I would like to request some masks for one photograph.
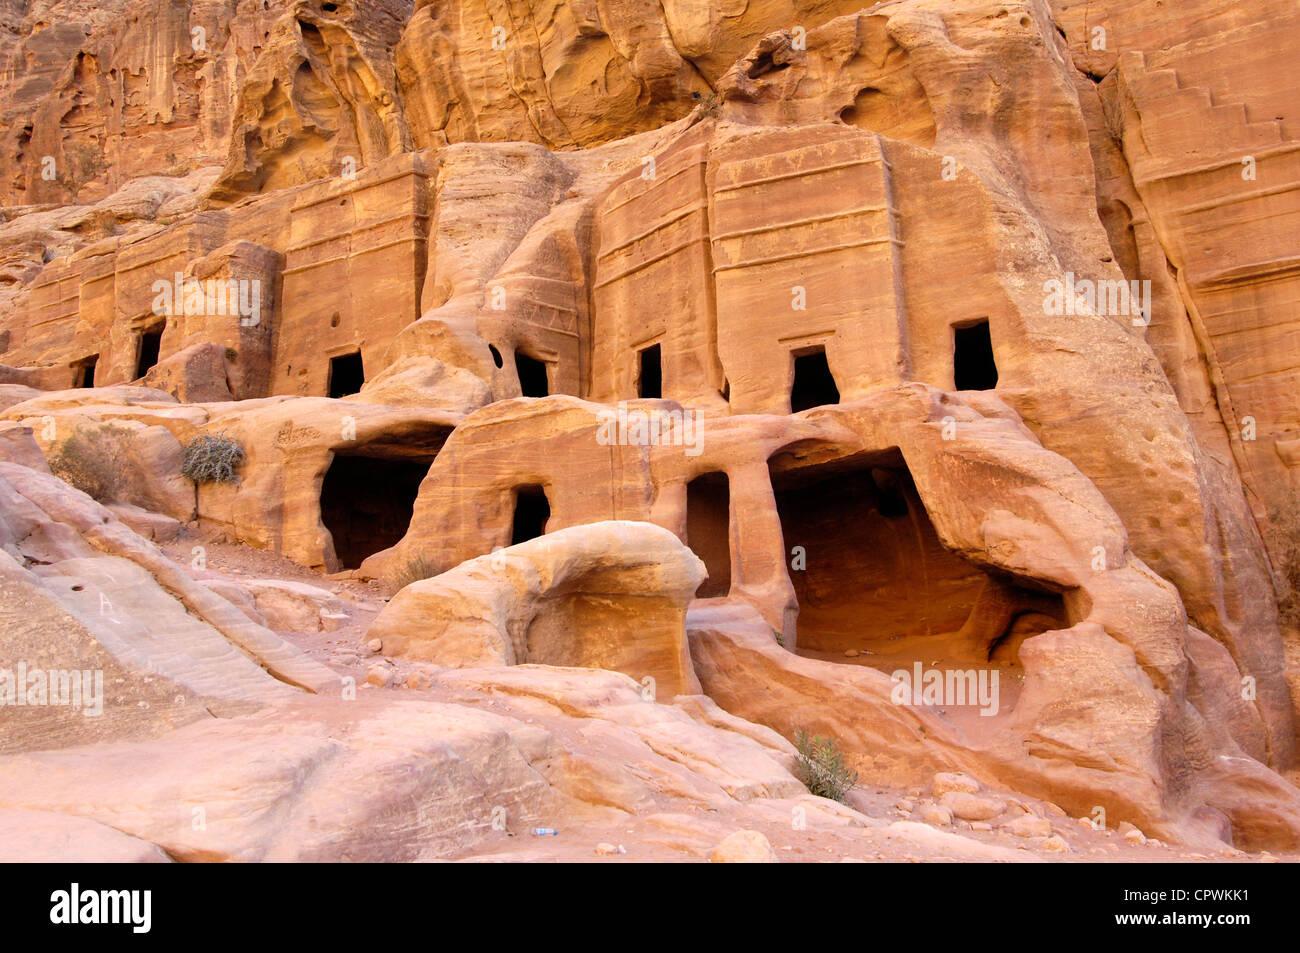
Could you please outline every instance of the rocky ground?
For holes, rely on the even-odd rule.
[[[1293,0],[886,0],[487,2],[483,0],[200,0],[143,7],[133,0],[0,0],[0,858],[176,861],[691,860],[1251,863],[1300,859],[1300,342],[1298,12]],[[997,707],[895,696],[892,673],[998,676]],[[839,802],[811,795],[795,748],[804,732],[832,739],[860,784]],[[104,692],[70,694],[75,674]]]

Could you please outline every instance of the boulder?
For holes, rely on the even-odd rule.
[[[409,584],[392,599],[366,633],[381,640],[390,655],[456,666],[538,664],[600,668],[623,672],[644,683],[654,697],[669,699],[678,694],[698,694],[698,685],[687,652],[684,627],[686,607],[704,576],[703,564],[672,533],[646,522],[606,521],[560,530],[468,562],[436,577]]]

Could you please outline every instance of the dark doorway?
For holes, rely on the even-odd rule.
[[[992,348],[989,324],[987,320],[963,327],[954,327],[954,385],[956,390],[990,390],[995,388],[998,381],[998,373]]]
[[[142,332],[139,339],[138,360],[135,379],[143,378],[159,361],[163,327],[159,326]]]
[[[502,368],[504,363],[501,353],[495,346],[496,345],[489,345],[489,350],[494,363],[497,368]]]
[[[660,399],[662,395],[662,380],[661,349],[659,343],[640,350],[639,358],[638,394],[640,398],[653,399]]]
[[[420,484],[428,472],[431,460],[391,459],[336,454],[324,479],[321,496],[321,518],[332,536],[335,554],[344,569],[355,569],[369,556],[395,545],[407,533]]]
[[[791,413],[797,413],[814,407],[831,404],[838,404],[840,395],[829,366],[824,347],[816,350],[794,356],[794,378],[791,393]]]
[[[940,543],[901,456],[892,452],[872,458],[847,459],[824,465],[802,465],[798,457],[773,458],[773,487],[788,559],[796,546],[802,559],[790,572],[799,607],[797,643],[800,649],[841,655],[848,648],[893,655],[907,637],[924,637],[939,645],[964,625],[986,576]]]
[[[687,532],[686,543],[705,564],[709,576],[697,589],[696,596],[702,598],[725,596],[730,592],[731,568],[729,537],[729,514],[730,510],[729,481],[725,472],[713,472],[696,477],[687,485]]]
[[[98,355],[94,355],[83,360],[74,366],[74,388],[93,388],[95,384],[95,377]]]
[[[339,398],[360,392],[365,380],[361,353],[359,351],[330,358],[328,397]]]
[[[515,350],[515,362],[523,397],[546,397],[549,391],[546,363]]]
[[[512,546],[544,535],[550,515],[550,507],[543,487],[536,485],[529,485],[516,488],[511,540]]]

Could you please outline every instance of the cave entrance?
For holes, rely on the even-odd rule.
[[[662,395],[662,375],[661,348],[658,343],[640,350],[639,357],[638,393],[640,398],[653,399],[660,399]]]
[[[328,394],[330,398],[339,398],[358,393],[361,389],[365,381],[362,357],[360,351],[336,356],[330,359]]]
[[[997,386],[998,373],[992,347],[989,322],[983,320],[972,324],[953,327],[953,346],[954,386],[956,390],[992,390]]]
[[[408,531],[420,485],[450,429],[434,428],[426,432],[405,432],[388,442],[377,441],[350,452],[335,452],[322,483],[320,502],[321,520],[331,536],[334,554],[342,569],[356,569],[369,556],[395,545]]]
[[[520,383],[522,397],[546,397],[549,393],[549,384],[546,363],[516,350],[515,355],[515,363]]]
[[[511,539],[512,546],[544,535],[550,515],[550,506],[543,487],[539,485],[527,485],[516,488]]]
[[[804,352],[793,354],[793,381],[791,391],[791,412],[796,413],[818,406],[839,403],[840,395],[829,365],[824,347],[820,346]]]
[[[703,598],[726,596],[730,592],[731,566],[729,532],[730,510],[729,480],[725,472],[710,472],[697,477],[687,485],[687,522],[685,542],[705,564],[709,576],[697,588],[696,597]]]
[[[73,388],[93,388],[95,384],[95,373],[99,355],[95,354],[78,362],[73,365],[74,373]]]
[[[799,654],[831,661],[873,666],[889,674],[919,662],[926,667],[966,670],[999,668],[1011,673],[1021,671],[1017,650],[1023,639],[1064,624],[1066,613],[1060,594],[1029,590],[1019,581],[992,575],[942,545],[900,452],[896,450],[838,458],[797,445],[771,457],[769,466],[789,570],[798,605],[796,648]],[[1010,707],[1019,688],[1016,678],[1000,679],[1004,707]]]
[[[135,379],[142,378],[159,362],[162,336],[164,328],[161,324],[144,330],[139,336],[137,365]]]

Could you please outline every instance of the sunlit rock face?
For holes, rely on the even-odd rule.
[[[973,821],[1043,857],[1090,848],[1073,817],[1104,813],[1184,850],[1300,850],[1300,792],[1293,785],[1300,676],[1300,265],[1293,238],[1300,230],[1300,13],[1291,2],[971,0],[540,3],[211,0],[187,5],[53,0],[0,9],[0,826],[24,831],[18,855],[77,839],[95,859],[371,860],[504,855],[574,860],[560,847],[506,844],[500,831],[563,824],[636,842],[650,859],[703,859],[736,830],[778,840],[805,795],[791,744],[801,730],[835,738],[862,782],[910,793],[887,842],[976,860],[1016,853],[965,837]],[[813,812],[810,827],[832,850],[853,853],[842,828],[885,824],[852,795],[842,814]],[[231,480],[203,477],[194,446],[236,451]],[[665,821],[703,804],[718,818],[693,834]],[[191,812],[215,801],[243,806],[200,829]]]

